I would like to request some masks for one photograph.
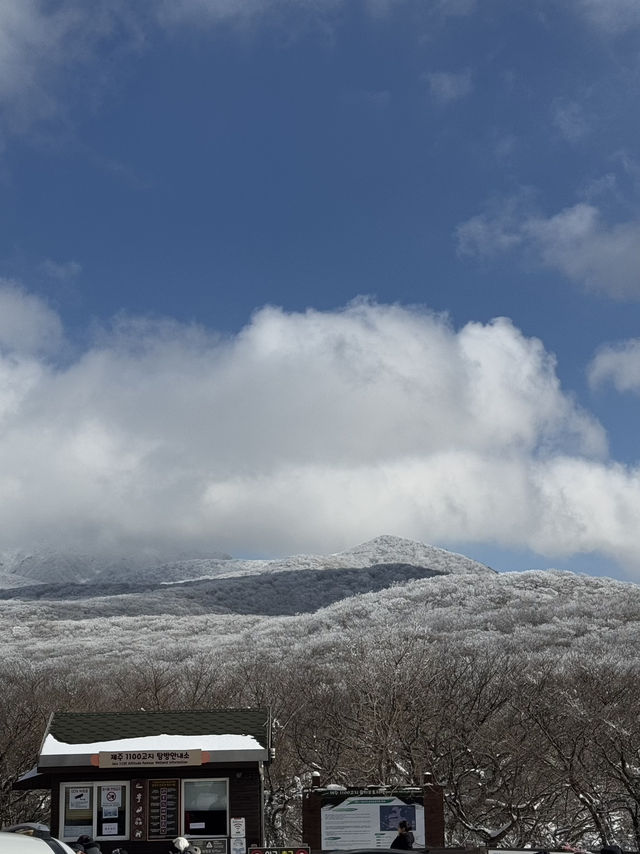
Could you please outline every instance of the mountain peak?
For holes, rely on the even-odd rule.
[[[354,565],[353,561],[361,561],[360,565],[396,562],[418,565],[444,573],[476,572],[495,572],[488,567],[463,555],[406,538],[386,534],[379,536],[332,556],[333,559],[349,558],[349,564]]]

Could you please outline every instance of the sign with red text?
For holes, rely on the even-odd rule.
[[[98,755],[98,767],[105,768],[150,767],[168,767],[201,765],[203,761],[202,751],[198,749],[190,750],[137,751],[101,751]]]

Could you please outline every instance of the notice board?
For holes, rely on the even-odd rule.
[[[149,839],[173,838],[179,835],[179,780],[149,780],[149,812],[148,835]]]

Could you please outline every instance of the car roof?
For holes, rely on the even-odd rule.
[[[37,837],[14,832],[4,832],[0,831],[0,854],[49,854],[52,850],[58,854],[76,854],[68,845],[58,840],[50,837],[46,838]]]

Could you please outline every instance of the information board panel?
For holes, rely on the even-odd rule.
[[[172,838],[179,835],[179,814],[178,810],[179,780],[149,780],[149,814],[148,835],[149,839]]]
[[[387,795],[381,794],[373,796],[360,794],[338,796],[334,795],[322,803],[321,816],[322,850],[373,848],[389,849],[396,835],[399,821],[406,821],[414,835],[416,847],[424,847],[424,809],[422,795],[391,793]]]

